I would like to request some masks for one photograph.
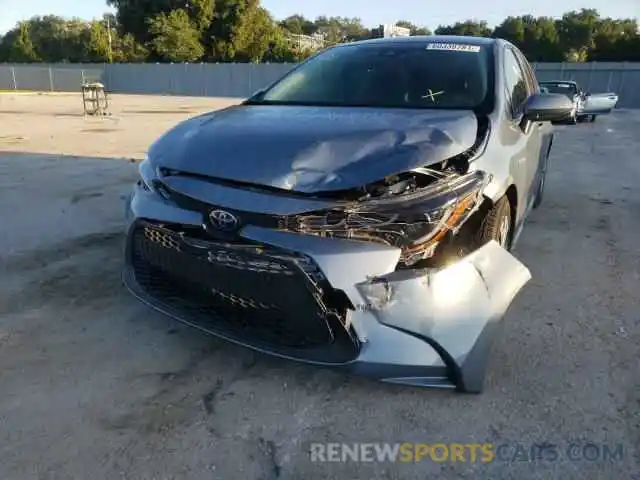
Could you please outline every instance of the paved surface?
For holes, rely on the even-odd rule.
[[[136,176],[136,166],[127,159],[141,157],[147,144],[178,119],[224,104],[225,100],[115,97],[113,119],[97,120],[78,117],[78,96],[0,96],[0,468],[1,480],[104,478],[158,479],[393,478],[506,478],[619,479],[640,478],[640,389],[638,345],[640,338],[640,161],[640,112],[619,111],[594,123],[560,128],[553,155],[544,205],[530,218],[516,253],[530,268],[534,277],[509,310],[495,352],[486,392],[479,397],[384,385],[261,356],[182,327],[138,304],[120,285],[123,196]],[[308,452],[310,442],[366,442],[493,443],[500,457],[488,464],[477,461],[398,463],[311,463]],[[526,460],[534,444],[557,444],[558,459]],[[573,442],[595,444],[601,451],[572,449]],[[605,442],[610,453],[622,443],[622,456],[605,459]]]

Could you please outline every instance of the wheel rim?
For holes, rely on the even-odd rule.
[[[508,215],[504,215],[500,222],[498,233],[498,240],[501,246],[506,248],[508,242],[510,226],[510,220]]]

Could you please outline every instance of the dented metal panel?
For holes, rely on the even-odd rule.
[[[396,272],[356,285],[365,303],[356,307],[368,310],[383,324],[418,334],[432,339],[445,350],[457,363],[462,364],[487,323],[503,316],[507,308],[517,293],[531,278],[529,270],[496,242],[492,241],[466,257],[441,270],[415,270]]]
[[[423,270],[396,272],[361,283],[357,287],[365,302],[356,308],[367,310],[382,324],[416,336],[428,342],[449,362],[459,385],[468,390],[478,390],[482,388],[490,346],[495,336],[495,326],[502,318],[516,295],[531,278],[529,270],[494,240],[452,265],[437,271]],[[388,380],[398,382],[399,378]]]
[[[170,169],[281,189],[307,193],[355,188],[387,176],[442,161],[468,150],[476,141],[477,121],[472,111],[350,108],[338,107],[286,107],[287,115],[283,117],[281,108],[269,106],[234,107],[187,120],[168,132],[153,145],[148,154],[154,163]]]

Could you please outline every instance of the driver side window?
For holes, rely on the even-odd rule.
[[[505,53],[504,71],[505,77],[506,91],[511,107],[512,113],[514,117],[520,115],[522,112],[524,104],[528,97],[527,85],[524,74],[518,61],[512,49],[506,48]]]

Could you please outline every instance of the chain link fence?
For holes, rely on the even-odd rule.
[[[188,96],[247,97],[260,88],[267,86],[289,71],[295,64],[245,64],[222,63],[218,64],[104,64],[0,65],[0,90],[20,90],[66,92],[79,92],[84,81],[99,81],[104,84],[109,92],[118,93],[184,95]],[[541,63],[533,65],[539,80],[575,80],[585,89],[593,93],[615,92],[620,96],[619,106],[625,108],[640,108],[640,63]]]

